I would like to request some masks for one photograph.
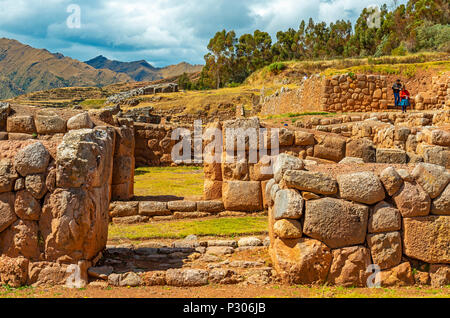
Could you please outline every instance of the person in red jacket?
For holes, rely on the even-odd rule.
[[[405,85],[403,85],[401,90],[400,93],[400,104],[402,108],[402,112],[405,113],[407,112],[407,107],[411,106],[410,105],[410,94]]]

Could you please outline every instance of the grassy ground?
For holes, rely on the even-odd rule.
[[[136,169],[135,174],[135,196],[164,196],[168,195],[196,200],[201,199],[203,194],[204,178],[203,169],[200,167],[145,167]]]
[[[118,298],[182,298],[191,299],[208,297],[209,298],[222,298],[226,299],[241,298],[254,298],[258,299],[271,298],[450,298],[450,286],[445,288],[437,289],[429,287],[425,288],[419,287],[410,287],[390,289],[386,288],[377,288],[371,289],[334,287],[322,286],[288,286],[284,285],[250,286],[243,287],[239,285],[207,285],[209,286],[198,287],[182,288],[163,286],[128,288],[117,288],[109,287],[103,288],[89,287],[81,289],[68,289],[63,287],[41,288],[27,287],[16,289],[10,288],[6,286],[0,287],[0,298]]]
[[[243,235],[255,235],[267,233],[267,217],[239,217],[235,218],[215,218],[199,220],[186,220],[162,222],[134,225],[111,225],[109,229],[109,241],[122,241],[127,240],[136,241],[140,241],[148,239],[167,238],[180,239],[192,234],[199,236],[204,236],[231,237]]]

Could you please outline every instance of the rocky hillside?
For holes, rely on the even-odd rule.
[[[202,67],[201,65],[193,65],[183,62],[176,65],[172,65],[162,68],[156,68],[144,60],[131,62],[122,62],[108,59],[101,55],[85,62],[85,63],[97,69],[108,69],[113,71],[126,74],[136,81],[152,81],[178,76],[184,73],[193,73],[201,71]]]
[[[4,99],[31,92],[55,88],[73,86],[102,86],[120,82],[128,82],[133,81],[131,77],[125,74],[117,73],[107,69],[98,70],[82,62],[66,57],[61,54],[53,54],[44,49],[36,49],[12,39],[0,38],[0,99]]]

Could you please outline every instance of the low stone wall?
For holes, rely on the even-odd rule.
[[[79,282],[87,284],[87,269],[98,261],[106,245],[108,233],[108,208],[111,192],[115,130],[110,127],[98,127],[94,129],[72,130],[65,135],[57,146],[50,142],[28,141],[28,146],[22,147],[23,142],[5,141],[0,141],[0,148],[9,150],[0,162],[0,283],[16,287],[24,285],[43,284],[65,284],[68,278],[77,270]],[[70,265],[77,265],[77,269],[71,268]]]
[[[233,215],[226,212],[222,201],[172,201],[168,202],[148,201],[116,201],[110,203],[109,216],[113,223],[122,223],[131,224],[152,221],[158,221],[189,218],[201,218],[215,215],[220,216]]]
[[[270,254],[275,268],[286,283],[295,284],[329,283],[333,285],[366,287],[371,274],[371,265],[376,265],[380,271],[381,286],[397,286],[412,285],[416,282],[428,285],[431,276],[434,286],[444,284],[450,270],[450,171],[440,166],[422,163],[414,167],[408,166],[389,167],[371,166],[353,166],[330,169],[306,169],[301,159],[287,155],[280,155],[275,168],[275,178],[269,181],[265,190],[269,208]]]
[[[415,109],[419,110],[440,109],[446,106],[450,108],[450,78],[449,74],[443,74],[445,75],[434,77],[432,79],[432,87],[431,91],[426,92],[422,92],[416,95],[415,100]]]

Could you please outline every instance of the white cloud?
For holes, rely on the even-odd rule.
[[[290,28],[297,29],[302,19],[307,20],[311,17],[316,21],[323,20],[328,22],[343,18],[355,21],[362,9],[372,4],[381,4],[387,0],[322,0],[318,1],[304,0],[167,0],[136,0],[129,2],[117,0],[0,0],[0,36],[8,35],[19,40],[28,40],[27,44],[47,48],[51,51],[57,51],[81,60],[85,60],[100,54],[113,58],[127,60],[146,59],[155,63],[159,66],[179,62],[184,60],[193,63],[202,63],[209,39],[220,29],[234,30],[239,34],[252,32],[257,28],[270,33],[275,38],[276,32]],[[66,12],[67,6],[72,3],[81,6],[81,29],[71,29],[66,26],[66,19],[71,14]]]

